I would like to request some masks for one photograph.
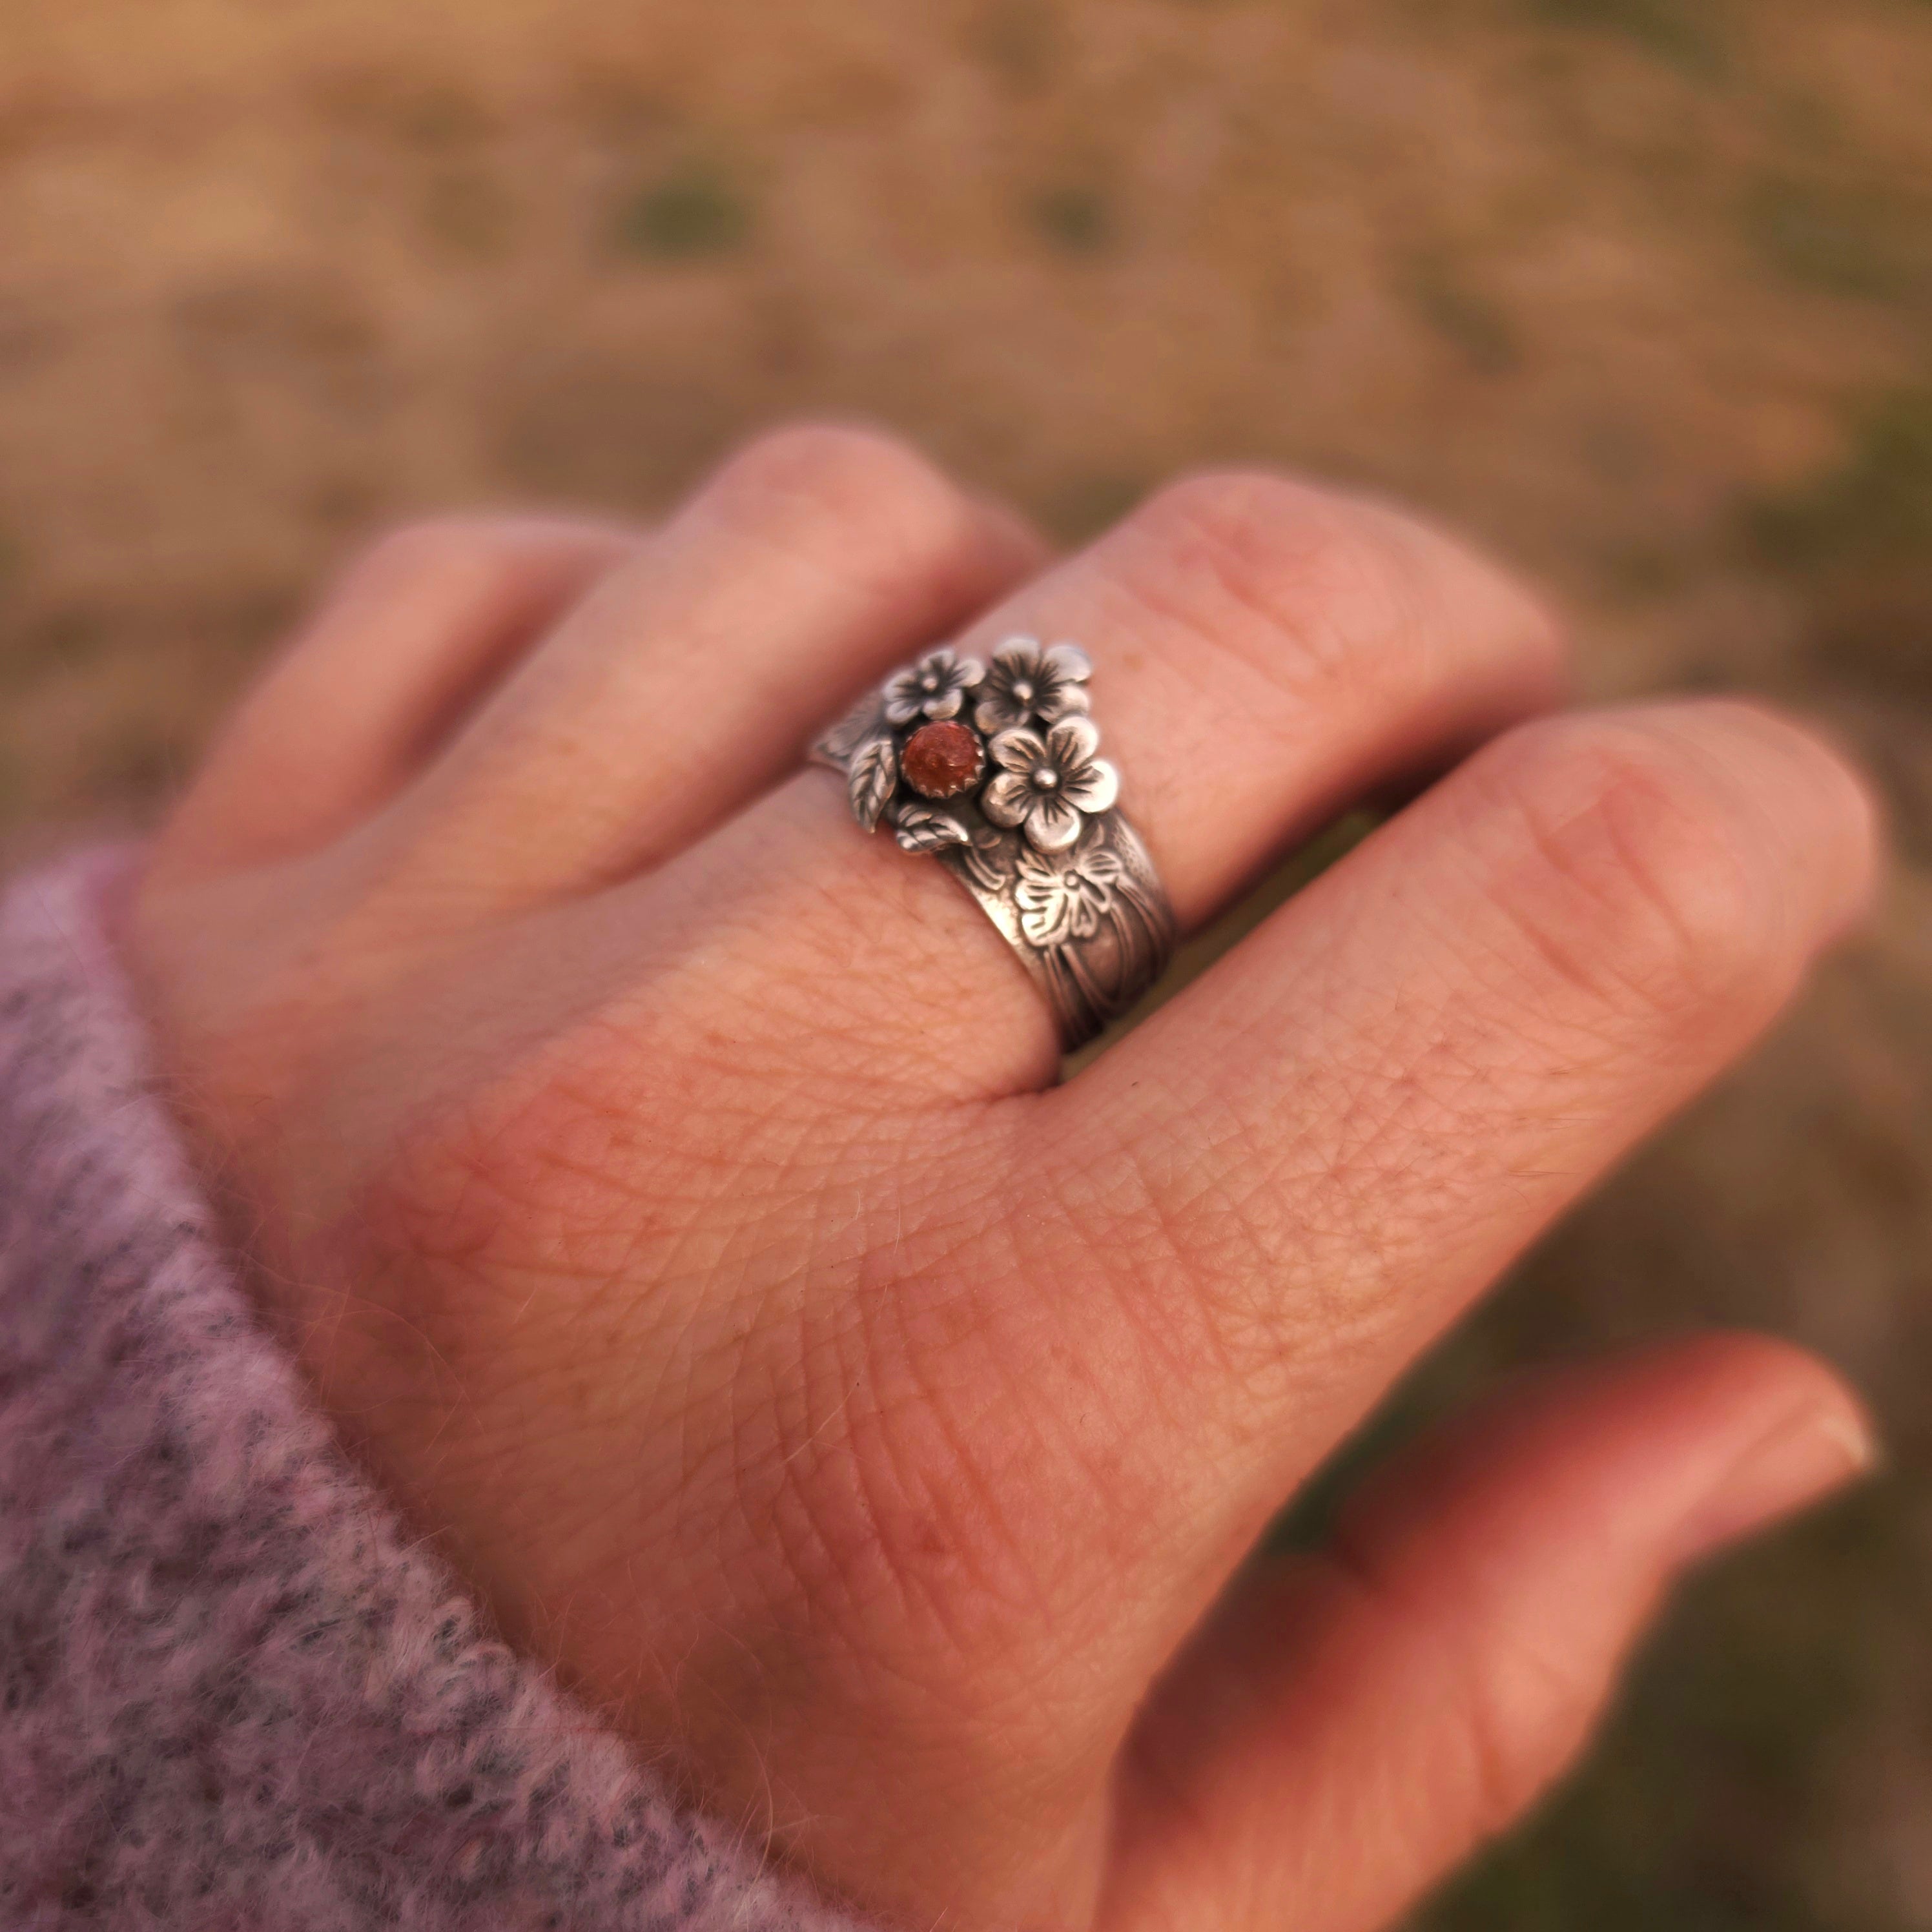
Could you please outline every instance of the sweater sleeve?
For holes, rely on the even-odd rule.
[[[525,1931],[845,1932],[850,1924],[726,1832],[679,1810],[617,1738],[488,1634],[477,1609],[341,1453],[289,1360],[253,1314],[156,1090],[144,1040],[102,916],[128,860],[96,854],[25,880],[0,903],[0,1924],[218,1932]]]

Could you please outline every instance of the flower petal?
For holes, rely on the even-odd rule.
[[[988,751],[995,764],[1010,772],[1028,772],[1046,761],[1047,746],[1037,734],[1026,729],[1014,729],[1001,732],[991,741]]]
[[[1030,943],[1043,949],[1058,946],[1072,934],[1072,925],[1077,910],[1076,901],[1064,890],[1053,890],[1043,894],[1030,894],[1025,888],[1017,889],[1015,896],[1022,909],[1022,930]]]
[[[1054,644],[1043,653],[1045,663],[1058,677],[1076,683],[1084,682],[1091,675],[1092,665],[1085,652],[1074,644],[1064,641]]]
[[[1107,760],[1094,758],[1078,770],[1069,772],[1063,782],[1060,794],[1083,812],[1096,815],[1112,808],[1120,793],[1118,770]]]
[[[956,716],[963,706],[964,696],[962,689],[956,685],[932,695],[926,699],[922,709],[928,718],[936,721],[949,720]]]
[[[1024,705],[997,689],[990,698],[982,698],[974,709],[974,721],[988,738],[1002,730],[1018,730],[1033,720],[1032,706]]]
[[[1118,853],[1107,845],[1091,846],[1076,862],[1078,874],[1102,892],[1124,878],[1124,866]]]
[[[1087,713],[1090,702],[1089,694],[1081,685],[1050,677],[1032,707],[1034,714],[1050,725],[1068,717]]]
[[[1100,743],[1098,728],[1085,716],[1075,716],[1060,721],[1052,726],[1047,734],[1047,751],[1054,766],[1066,777],[1070,777],[1076,768],[1086,764],[1094,758]]]
[[[1059,793],[1035,793],[1026,816],[1025,829],[1028,838],[1040,850],[1047,852],[1064,851],[1074,844],[1080,836],[1083,822],[1081,813]]]
[[[985,788],[980,801],[984,815],[995,824],[1010,829],[1018,827],[1026,820],[1029,808],[1036,795],[1028,779],[1020,773],[1008,772],[995,776]]]
[[[979,686],[985,677],[985,667],[980,659],[968,657],[955,660],[951,675],[962,690],[970,691]]]
[[[1099,931],[1101,920],[1110,909],[1110,897],[1103,892],[1096,895],[1080,890],[1069,894],[1066,928],[1068,938],[1082,941],[1093,938]]]
[[[909,697],[896,694],[888,697],[884,708],[884,714],[888,722],[894,726],[903,727],[912,722],[922,715],[923,693]]]
[[[1032,676],[1040,668],[1042,653],[1037,638],[1018,634],[1004,640],[994,651],[994,662],[996,670],[1015,678]]]

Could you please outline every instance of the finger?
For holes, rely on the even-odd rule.
[[[1486,1839],[1513,1823],[1576,1756],[1602,1708],[1618,1665],[1668,1583],[1686,1564],[1838,1487],[1870,1463],[1870,1442],[1855,1399],[1815,1360],[1761,1337],[1713,1336],[1540,1378],[1409,1454],[1346,1514],[1333,1547],[1316,1558],[1268,1564],[1242,1583],[1163,1685],[1137,1730],[1121,1786],[1119,1858],[1100,1922],[1112,1932],[1376,1932]]]
[[[641,535],[594,524],[532,518],[448,518],[406,527],[386,538],[350,568],[237,713],[169,830],[166,856],[173,866],[212,869],[255,863],[320,846],[370,812],[408,779],[454,719],[500,673],[592,585],[638,549]]]
[[[1070,1086],[1033,1108],[1026,1149],[1043,1198],[1064,1203],[1090,1245],[1084,1267],[1064,1252],[1042,1262],[1091,1321],[1109,1303],[1190,1390],[1189,1455],[1215,1459],[1234,1530],[1260,1517],[1357,1420],[1416,1353],[1604,1168],[1738,1053],[1791,994],[1810,961],[1865,901],[1874,865],[1872,810],[1856,779],[1812,737],[1754,706],[1712,702],[1543,722],[1495,743],[1336,866]]]
[[[1531,599],[1487,563],[1395,512],[1274,477],[1201,478],[1165,492],[1090,550],[1030,584],[965,634],[963,649],[982,653],[1015,632],[1078,639],[1093,660],[1093,715],[1124,777],[1123,802],[1156,856],[1184,926],[1197,924],[1339,806],[1398,773],[1447,760],[1506,724],[1547,706],[1559,682],[1558,650],[1550,622]],[[784,788],[692,855],[691,907],[716,906],[718,878],[736,881],[724,916],[746,934],[746,953],[715,955],[721,970],[741,970],[746,1024],[761,1010],[789,1030],[806,1010],[816,1016],[805,1050],[825,1042],[848,1069],[906,1060],[927,1082],[980,1093],[1040,1083],[1056,1062],[1050,1017],[998,933],[944,871],[857,833],[828,778],[812,773]]]
[[[902,656],[962,624],[1042,562],[1042,548],[1012,513],[970,496],[902,444],[867,431],[812,426],[767,436],[726,464],[626,570],[602,586],[497,693],[442,764],[411,812],[416,828],[431,827],[436,863],[468,864],[482,890],[502,903],[552,898],[644,868],[703,833],[800,762],[812,721]]]

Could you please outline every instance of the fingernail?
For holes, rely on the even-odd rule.
[[[1871,1471],[1878,1460],[1877,1445],[1865,1424],[1852,1412],[1834,1406],[1808,1410],[1778,1426],[1743,1455],[1683,1526],[1681,1552],[1684,1562],[1694,1561],[1795,1513]]]

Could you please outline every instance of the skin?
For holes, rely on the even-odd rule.
[[[1430,1341],[1607,1166],[1748,1046],[1868,898],[1875,832],[1862,785],[1809,735],[1755,706],[1718,702],[1557,716],[1562,655],[1549,619],[1492,566],[1389,508],[1268,475],[1204,476],[1170,487],[1084,554],[1061,560],[899,445],[859,430],[805,428],[752,446],[651,533],[514,519],[406,531],[353,567],[249,699],[152,852],[127,929],[179,1102],[280,1320],[343,1429],[524,1646],[544,1657],[686,1786],[868,1912],[945,1924],[1366,1932],[1518,1815],[1580,1747],[1629,1643],[1684,1564],[1849,1480],[1870,1455],[1858,1404],[1823,1365],[1765,1338],[1707,1336],[1516,1386],[1376,1480],[1318,1556],[1252,1557],[1267,1520]],[[1096,715],[1185,928],[1196,928],[1350,800],[1447,774],[1150,1020],[1064,1085],[1046,1012],[1000,938],[944,870],[861,835],[802,745],[872,682],[934,638],[982,651],[1013,630],[1080,639],[1095,660]]]

